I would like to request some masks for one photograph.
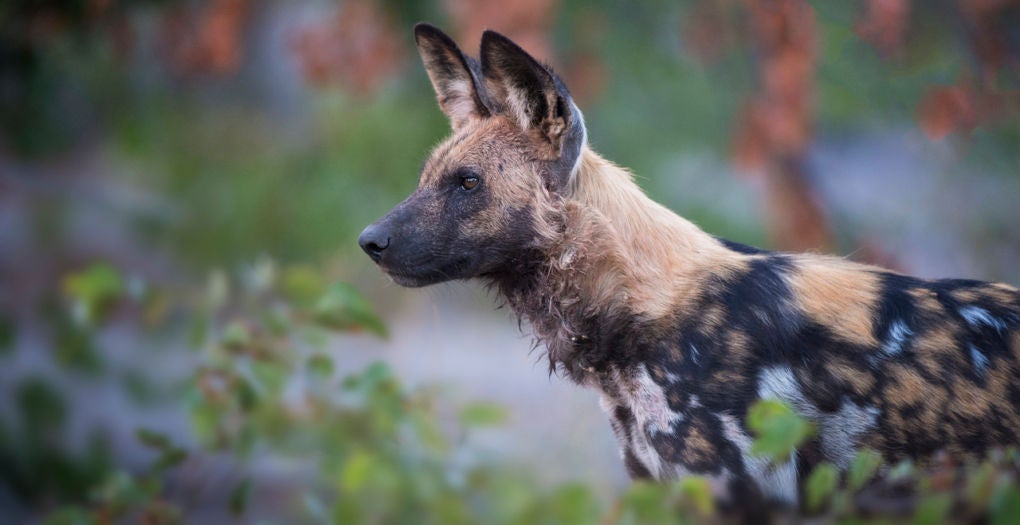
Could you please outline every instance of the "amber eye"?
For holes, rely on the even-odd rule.
[[[479,178],[474,176],[468,176],[462,178],[461,183],[461,188],[466,191],[474,189],[479,183]]]

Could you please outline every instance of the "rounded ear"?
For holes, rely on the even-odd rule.
[[[414,29],[416,44],[427,73],[435,91],[441,109],[448,117],[454,130],[459,129],[472,119],[489,117],[493,112],[485,92],[480,64],[464,54],[450,37],[434,26],[426,23],[418,23]]]
[[[583,118],[562,81],[547,67],[540,63],[510,39],[493,31],[484,31],[481,45],[481,65],[487,91],[498,112],[510,116],[524,131],[533,131],[544,140],[550,153],[549,157],[563,166],[564,176],[569,176],[575,171],[586,136]]]

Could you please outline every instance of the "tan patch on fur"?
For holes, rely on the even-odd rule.
[[[917,308],[935,313],[941,313],[945,310],[937,298],[937,293],[932,290],[923,288],[914,288],[907,291],[913,300]]]
[[[964,303],[972,303],[977,301],[983,296],[977,289],[960,289],[951,292],[952,297],[958,301]]]
[[[898,364],[891,364],[886,369],[886,374],[892,380],[887,388],[885,393],[888,401],[900,406],[913,406],[924,402],[929,385],[917,371],[910,367]]]
[[[941,360],[958,353],[956,339],[958,328],[955,324],[947,320],[944,324],[935,327],[923,333],[914,340],[915,353],[918,364],[929,374],[933,376],[940,376],[944,370],[945,366]]]
[[[669,405],[674,406],[679,406],[683,404],[683,400],[679,392],[671,391],[667,396],[668,401]]]
[[[860,271],[866,267],[837,258],[801,256],[797,258],[796,268],[788,276],[788,282],[792,289],[798,307],[811,319],[829,328],[841,339],[859,345],[873,347],[879,344],[872,331],[874,308],[880,288],[878,280],[874,275]]]
[[[864,396],[874,388],[876,381],[874,375],[868,370],[857,367],[846,360],[838,358],[834,358],[825,366],[834,377],[848,385],[855,394]]]
[[[979,387],[957,374],[953,379],[950,388],[953,397],[948,407],[950,412],[962,417],[973,418],[987,418],[994,400],[988,391]]]
[[[666,375],[665,371],[661,365],[657,364],[652,365],[648,366],[649,371],[653,381],[661,385],[667,382],[666,379]]]
[[[711,333],[723,327],[726,321],[726,309],[724,305],[720,304],[714,304],[705,308],[701,313],[701,318],[702,322],[701,329],[706,332]]]
[[[713,375],[702,382],[701,387],[706,393],[718,396],[724,396],[732,392],[735,387],[743,384],[748,381],[747,377],[743,374],[735,370],[722,369],[712,374]]]
[[[731,368],[740,368],[752,357],[750,353],[750,347],[751,340],[750,336],[742,331],[736,330],[730,330],[725,336],[728,363],[731,363]]]
[[[585,148],[581,154],[581,160],[569,201],[578,203],[576,223],[588,225],[597,231],[591,233],[603,240],[604,249],[587,274],[590,280],[588,287],[596,300],[618,303],[622,291],[626,307],[639,316],[654,319],[663,318],[688,306],[708,276],[741,271],[747,264],[743,257],[730,251],[696,226],[648,198],[633,181],[630,173]]]
[[[684,456],[686,460],[692,463],[704,462],[709,461],[714,459],[715,446],[705,437],[699,429],[697,424],[692,424],[684,440]]]

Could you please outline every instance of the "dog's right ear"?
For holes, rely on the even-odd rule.
[[[477,61],[465,55],[451,38],[436,27],[426,23],[418,23],[414,28],[416,44],[428,75],[436,93],[440,107],[450,120],[452,128],[456,131],[472,120],[490,116],[493,112],[485,92],[480,65]]]

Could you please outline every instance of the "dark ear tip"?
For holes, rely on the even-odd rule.
[[[450,44],[454,43],[450,37],[437,27],[427,22],[420,22],[414,25],[414,32],[416,43],[420,43],[424,39],[437,39],[445,43]]]
[[[500,45],[498,46],[520,49],[520,47],[509,38],[502,34],[492,30],[484,30],[482,37],[482,48],[488,47],[492,45]]]

